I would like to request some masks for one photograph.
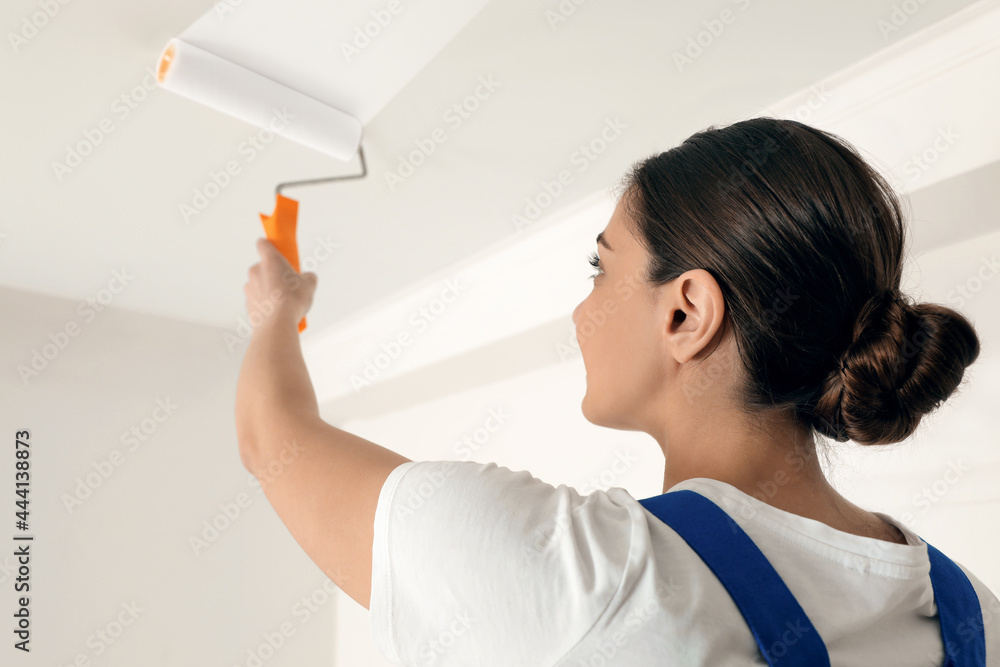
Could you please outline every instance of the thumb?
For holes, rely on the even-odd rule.
[[[314,292],[316,290],[318,283],[318,277],[316,273],[312,272],[301,272],[299,277],[310,293]]]
[[[286,265],[291,269],[291,265],[285,256],[271,240],[265,237],[261,237],[257,239],[257,249],[262,261],[276,262],[280,265]]]

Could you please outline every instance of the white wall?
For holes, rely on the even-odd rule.
[[[13,435],[17,429],[32,430],[30,533],[35,535],[31,568],[32,655],[20,665],[69,665],[81,653],[100,666],[246,665],[247,651],[261,644],[261,635],[289,622],[294,631],[267,666],[331,665],[334,605],[331,599],[308,618],[295,615],[293,605],[303,596],[322,598],[325,576],[293,540],[263,495],[256,495],[239,460],[234,423],[235,389],[243,348],[229,352],[218,329],[106,308],[88,323],[71,301],[0,288],[0,394],[3,408],[0,412],[0,492],[5,500],[0,555],[0,610],[7,638],[14,609],[12,542]],[[16,366],[30,363],[33,348],[39,349],[71,321],[81,329],[38,376],[23,384]],[[196,556],[187,540],[220,513],[219,503],[233,504],[242,492],[250,502],[212,544]],[[60,498],[118,449],[122,463],[71,513]],[[100,656],[87,638],[117,618],[122,604],[134,601],[143,611]],[[148,439],[135,448],[121,443],[121,435],[147,420]],[[151,419],[158,398],[178,406],[161,424]],[[14,655],[5,639],[4,656]]]

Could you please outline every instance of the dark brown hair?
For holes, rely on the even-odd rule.
[[[905,231],[899,201],[889,184],[842,138],[796,121],[756,118],[697,132],[676,147],[635,163],[622,181],[622,202],[631,232],[650,254],[645,279],[652,286],[663,285],[689,269],[702,268],[715,277],[725,298],[725,314],[745,370],[746,383],[736,389],[746,414],[772,409],[793,409],[797,420],[829,438],[866,444],[890,444],[912,435],[922,417],[950,396],[979,354],[979,340],[971,323],[955,310],[933,303],[913,304],[900,290]]]

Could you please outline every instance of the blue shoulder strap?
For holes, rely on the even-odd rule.
[[[985,632],[980,601],[970,580],[957,564],[927,542],[932,587],[941,625],[944,649],[947,660],[944,667],[986,667]]]
[[[781,667],[830,667],[825,644],[788,588],[761,551],[728,514],[709,499],[691,490],[679,490],[638,501],[649,511],[675,530],[702,559],[727,590],[749,626],[763,656],[772,667],[780,661]]]
[[[676,531],[702,559],[728,591],[748,624],[762,654],[772,667],[781,659],[781,666],[810,665],[829,667],[829,658],[823,641],[790,591],[764,555],[737,523],[722,509],[709,499],[691,490],[680,490],[637,501],[645,508]],[[986,667],[985,635],[980,601],[969,579],[957,564],[927,542],[932,587],[939,615],[946,658],[945,667]]]

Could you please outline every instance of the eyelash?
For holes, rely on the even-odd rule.
[[[593,280],[602,273],[603,273],[600,269],[599,262],[599,258],[598,253],[594,252],[589,255],[588,260],[591,266],[598,270],[599,272],[594,274],[589,278]]]

